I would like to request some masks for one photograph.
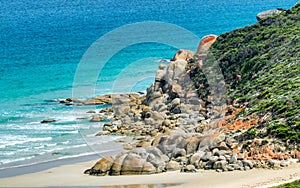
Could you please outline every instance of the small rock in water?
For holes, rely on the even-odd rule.
[[[56,120],[52,119],[45,119],[40,122],[42,123],[49,123],[56,122]]]
[[[85,113],[96,113],[96,111],[92,110],[90,110]]]
[[[98,115],[94,115],[90,121],[93,122],[99,122],[103,121],[103,117],[101,117],[101,116],[97,114]]]

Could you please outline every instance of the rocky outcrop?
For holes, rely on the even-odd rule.
[[[216,35],[206,35],[208,36],[204,36],[201,40],[198,46],[196,54],[197,53],[204,53],[208,51],[208,50],[215,41],[216,41],[217,37]]]
[[[189,50],[186,50],[182,49],[176,52],[176,53],[171,61],[182,60],[188,61],[189,60],[194,57],[194,52],[193,52]]]
[[[131,175],[150,174],[163,172],[165,168],[167,162],[169,158],[163,154],[160,150],[152,146],[147,147],[139,147],[132,150],[130,152],[122,153],[113,158],[114,157],[108,157],[100,159],[92,168],[85,171],[86,174],[95,175]]]
[[[112,111],[104,111],[104,116],[113,116],[110,123],[104,125],[101,135],[105,132],[109,134],[134,135],[150,136],[154,137],[149,147],[149,142],[144,141],[133,144],[128,147],[128,151],[117,156],[113,160],[110,170],[102,169],[101,163],[107,161],[106,158],[100,161],[92,168],[85,172],[94,175],[108,174],[113,175],[136,174],[148,174],[162,172],[168,170],[181,170],[184,172],[194,172],[196,168],[193,164],[189,164],[189,157],[199,150],[201,141],[204,140],[202,132],[209,128],[207,123],[206,104],[198,95],[195,88],[194,83],[191,79],[190,68],[189,64],[193,64],[193,52],[186,50],[179,50],[172,59],[167,67],[163,64],[159,65],[155,78],[155,82],[148,87],[146,96],[142,97],[137,96],[133,97],[129,94],[125,95],[130,99],[126,100],[124,96],[117,96],[107,95],[80,102],[86,105],[91,104],[108,104],[110,103],[119,104],[112,107]],[[207,48],[213,43],[211,39],[204,38],[208,40],[202,42],[202,49]]]
[[[70,98],[63,100],[60,101],[60,103],[62,103],[66,105],[96,105],[115,104],[113,105],[127,104],[133,102],[138,99],[140,98],[140,94],[136,93],[131,93],[129,94],[108,94],[100,96],[97,96],[93,98],[85,100],[76,99],[74,98]],[[90,113],[92,112],[91,110]]]
[[[154,136],[160,134],[169,134],[173,129],[177,128],[189,132],[195,132],[197,126],[197,131],[201,131],[200,127],[204,128],[206,121],[206,108],[205,103],[202,99],[198,97],[194,84],[190,77],[188,67],[187,65],[191,63],[184,59],[190,59],[191,52],[180,50],[175,56],[168,66],[164,64],[159,65],[158,70],[157,70],[154,83],[148,87],[146,96],[142,97],[131,98],[130,102],[119,103],[112,107],[112,115],[115,116],[111,119],[112,125],[108,128],[106,125],[104,131],[112,131],[110,132],[125,135],[145,135]],[[189,56],[182,56],[182,54],[190,54]]]
[[[277,9],[273,10],[269,10],[261,12],[256,15],[257,20],[260,21],[267,18],[271,16],[277,15],[283,12],[283,10],[281,9]]]
[[[239,54],[231,49],[237,48],[233,40],[229,40],[222,35],[214,45],[211,45],[218,39],[214,34],[202,38],[195,56],[191,57],[192,53],[184,50],[178,51],[168,65],[163,64],[159,65],[154,82],[147,89],[146,95],[134,97],[127,93],[127,99],[123,98],[115,100],[108,96],[80,102],[84,104],[100,103],[111,104],[118,104],[102,111],[104,117],[110,117],[110,122],[105,124],[102,132],[98,135],[109,134],[132,136],[132,141],[124,143],[124,152],[114,157],[101,159],[91,168],[85,172],[91,175],[103,175],[150,174],[174,170],[179,170],[183,172],[194,172],[200,169],[214,170],[218,172],[238,170],[249,170],[256,167],[260,168],[281,167],[289,165],[291,158],[299,159],[299,153],[296,147],[289,145],[289,139],[284,147],[274,139],[254,139],[259,135],[267,134],[270,127],[261,128],[262,123],[270,120],[272,116],[267,114],[261,115],[261,111],[250,116],[243,116],[250,111],[249,104],[244,98],[239,100],[236,94],[240,92],[246,93],[252,89],[244,85],[247,72],[230,74],[234,71],[229,67],[234,64],[244,64],[239,59],[252,58],[257,54],[265,50],[255,51],[251,45]],[[215,74],[209,75],[215,67],[209,66],[212,55],[208,50],[212,50],[213,56],[222,61],[221,67],[227,84],[231,79],[235,82],[228,86],[234,94],[232,98],[228,97],[226,110],[222,108],[222,101],[216,99],[225,97],[218,95],[223,88],[215,85],[216,90],[209,90],[208,84],[213,86],[214,82],[208,82],[209,79],[221,84],[225,82]],[[230,37],[241,37],[240,41],[245,41],[256,35],[255,27],[261,27],[261,22],[245,32],[245,37],[240,32],[240,28],[236,34],[232,32],[225,34]],[[256,62],[249,61],[245,70],[251,69]],[[226,52],[221,51],[228,46],[220,43],[233,43]],[[254,93],[249,97],[257,102],[257,95]],[[259,97],[273,97],[267,92]],[[239,84],[245,86],[244,91],[241,89],[237,91]],[[294,101],[286,101],[287,106],[296,102]],[[255,79],[254,71],[250,76]],[[219,54],[213,50],[219,48]],[[261,132],[256,132],[256,128],[260,128]],[[259,71],[260,63],[255,70]],[[247,31],[254,32],[248,35]],[[287,121],[283,118],[280,122]],[[224,112],[225,116],[219,115]],[[263,89],[261,85],[257,88]],[[290,111],[294,109],[287,107]],[[260,107],[254,110],[261,110]]]
[[[151,145],[145,145],[145,147],[137,147],[129,151],[121,153],[114,157],[105,157],[99,160],[92,168],[85,171],[86,174],[93,175],[136,175],[160,173],[167,171],[195,172],[199,169],[214,170],[218,172],[231,171],[237,170],[242,171],[250,170],[255,167],[262,168],[277,168],[289,165],[292,161],[290,160],[248,160],[245,154],[233,152],[231,143],[228,136],[220,137],[219,136],[205,137],[197,132],[193,134],[180,132],[174,132],[173,134],[169,135],[155,137],[152,141]],[[202,144],[205,138],[206,140],[205,144]],[[224,142],[228,146],[224,147]],[[208,138],[211,141],[207,141]]]

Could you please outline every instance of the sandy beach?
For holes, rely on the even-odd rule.
[[[138,176],[134,175],[130,176],[109,176],[101,177],[91,176],[83,174],[83,171],[93,165],[95,161],[91,161],[61,166],[38,172],[0,179],[0,187],[39,187],[62,186],[75,187],[73,186],[90,187],[99,186],[108,188],[113,186],[114,187],[138,188],[171,186],[178,188],[190,188],[207,187],[224,188],[241,187],[245,188],[264,187],[294,180],[300,179],[300,163],[293,164],[288,167],[276,170],[264,169],[255,169],[248,171],[238,171],[219,173],[212,171],[207,171],[201,170],[196,173],[190,173],[170,172],[159,174]]]

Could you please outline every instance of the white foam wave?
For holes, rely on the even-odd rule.
[[[0,160],[0,163],[5,164],[16,162],[27,160],[31,159],[35,156],[31,156],[29,157],[25,157],[13,159],[8,159]]]
[[[77,132],[78,127],[76,124],[70,125],[61,125],[43,124],[44,125],[38,124],[26,124],[24,125],[7,125],[6,128],[14,131],[15,130],[21,133],[23,133],[20,131],[28,131],[41,133],[45,131],[74,131],[76,130]],[[75,132],[71,132],[71,134],[73,133]],[[46,133],[48,132],[44,132]]]
[[[72,131],[60,131],[56,133],[63,134],[78,134],[78,130],[74,130]]]
[[[1,155],[7,156],[12,155],[16,154],[14,153],[16,152],[10,151],[6,152],[3,152]]]
[[[85,147],[88,145],[86,144],[82,144],[78,145],[69,146],[61,147],[57,147],[46,150],[45,151],[49,153],[56,151],[60,151],[68,149],[68,150],[71,149],[83,147]]]
[[[81,145],[68,146],[68,149],[75,148],[86,147],[88,145],[86,144],[79,144]]]
[[[65,145],[70,143],[70,141],[66,141],[64,142],[60,142]]]
[[[52,140],[52,137],[47,137],[43,138],[26,138],[23,140],[3,140],[5,141],[2,140],[1,142],[5,142],[0,144],[5,144],[6,147],[9,146],[21,145],[22,144],[32,142],[39,142],[48,141]]]
[[[57,143],[49,143],[51,144],[46,144],[47,147],[53,147],[57,145]]]
[[[45,148],[45,145],[41,145],[43,146],[35,146],[34,149],[41,149]]]
[[[85,153],[76,155],[66,156],[60,157],[57,159],[64,159],[75,158],[80,157],[87,156],[95,154],[95,152],[87,152],[89,153]]]

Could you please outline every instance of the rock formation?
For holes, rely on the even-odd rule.
[[[216,35],[206,35],[208,36],[204,36],[201,40],[198,46],[197,51],[196,53],[200,53],[207,52],[213,43],[216,41],[217,37]]]
[[[277,9],[273,10],[269,10],[261,12],[256,15],[257,20],[260,21],[267,18],[271,16],[277,15],[283,12],[283,10],[281,9]]]
[[[147,89],[146,95],[135,94],[109,95],[102,96],[87,100],[67,99],[61,102],[69,105],[78,104],[82,105],[107,104],[112,104],[112,108],[102,109],[99,114],[93,114],[91,121],[100,121],[105,118],[111,121],[103,125],[103,130],[97,135],[113,134],[130,136],[132,141],[124,143],[124,151],[117,156],[105,157],[101,159],[91,168],[86,170],[85,174],[98,175],[152,174],[166,171],[179,170],[183,172],[195,172],[199,169],[212,169],[218,172],[238,170],[249,170],[255,167],[260,168],[278,168],[287,166],[294,161],[299,161],[300,157],[297,140],[299,133],[295,131],[298,125],[280,127],[287,121],[284,117],[273,122],[273,126],[261,127],[274,118],[273,114],[277,108],[283,111],[287,109],[295,113],[293,106],[298,101],[287,101],[283,104],[284,108],[273,105],[274,99],[269,105],[274,107],[271,112],[264,113],[260,106],[252,109],[248,106],[252,105],[244,99],[239,99],[246,94],[254,106],[260,98],[272,97],[272,94],[265,91],[258,94],[255,88],[259,88],[262,92],[266,87],[262,84],[248,87],[259,81],[270,72],[264,72],[257,76],[256,74],[266,69],[254,58],[272,57],[273,54],[276,58],[267,68],[276,66],[285,60],[278,61],[278,59],[285,55],[297,54],[297,48],[291,53],[281,53],[280,57],[272,50],[277,47],[283,50],[281,40],[271,44],[268,38],[262,43],[272,54],[266,54],[265,48],[257,51],[258,46],[250,46],[256,42],[248,43],[248,40],[265,39],[266,34],[262,29],[257,31],[257,27],[267,27],[274,35],[289,30],[280,28],[280,32],[275,32],[278,27],[277,25],[272,26],[273,22],[264,22],[265,18],[271,15],[279,14],[282,10],[276,10],[258,14],[258,19],[262,21],[251,27],[237,30],[220,36],[210,35],[203,37],[199,44],[196,54],[188,50],[179,50],[174,56],[168,65],[163,64],[159,65],[154,82]],[[211,74],[215,68],[212,63],[214,59],[209,51],[213,51],[213,55],[222,62],[219,64],[225,77],[224,81],[215,74]],[[283,133],[286,144],[272,137],[256,138],[268,133],[277,135]],[[289,11],[290,20],[295,20],[299,14],[299,5],[293,10]],[[225,84],[230,90],[226,102],[227,106],[223,109],[224,95],[220,90],[224,90]],[[246,47],[242,46],[240,52],[235,51],[237,45],[235,41],[244,41]],[[293,36],[284,36],[291,39],[290,43],[297,44],[298,39]],[[284,134],[287,129],[294,134],[293,138]],[[276,18],[283,27],[287,20]],[[280,72],[284,66],[280,66],[275,72]],[[266,83],[273,79],[268,78],[262,81]],[[225,37],[231,37],[236,39],[230,41]],[[294,29],[289,32],[297,33],[298,29]],[[248,113],[257,109],[259,113]],[[249,72],[253,68],[258,72]],[[294,87],[290,87],[289,91],[294,91]],[[288,143],[293,140],[294,145]],[[285,78],[283,74],[280,79],[275,81]],[[289,50],[293,48],[283,48]],[[260,52],[261,56],[257,56]]]

